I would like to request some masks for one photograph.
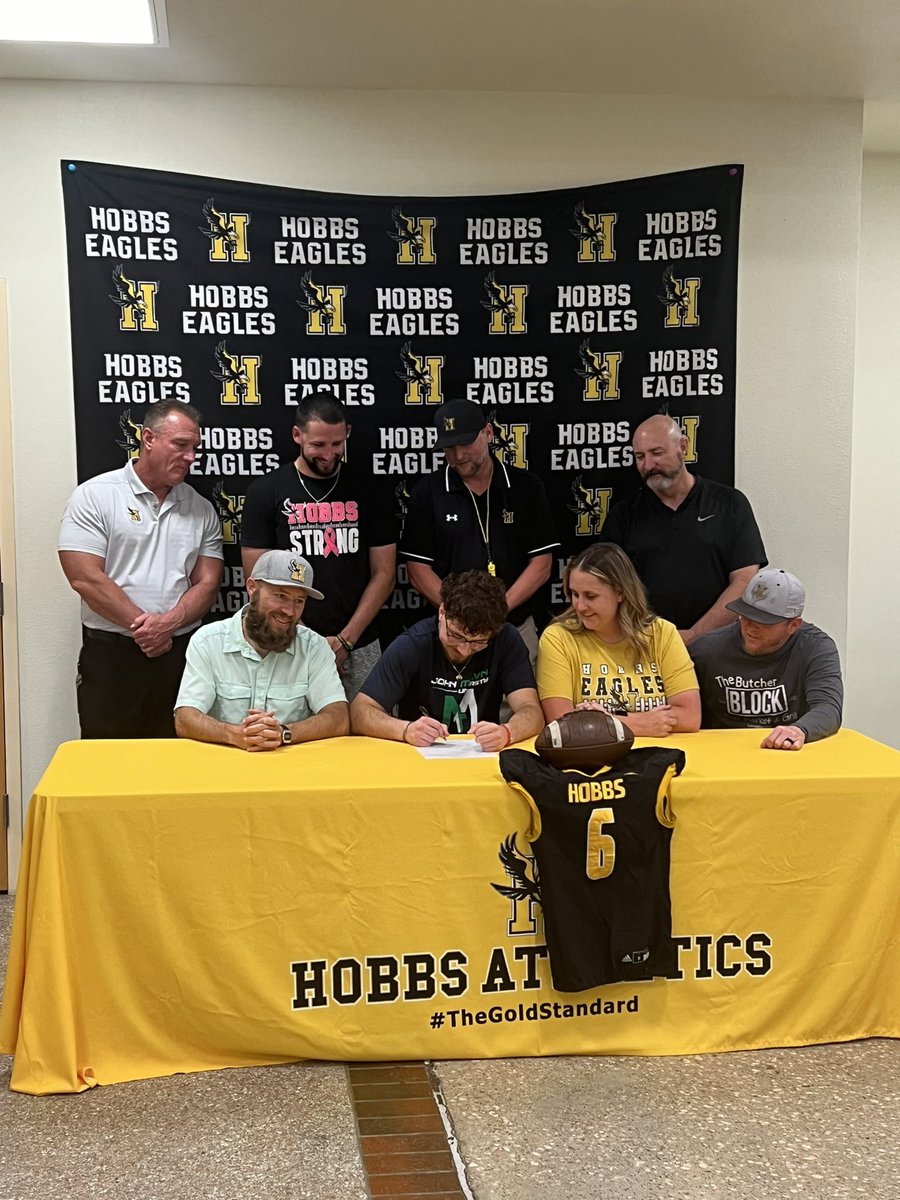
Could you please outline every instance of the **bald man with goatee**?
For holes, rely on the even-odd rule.
[[[739,490],[689,473],[685,465],[687,440],[676,420],[660,413],[639,424],[633,439],[635,463],[644,485],[637,492],[614,506],[603,528],[601,539],[619,545],[630,557],[649,594],[650,607],[660,616],[674,623],[687,646],[703,634],[732,623],[735,618],[726,605],[739,598],[756,572],[767,563],[764,546],[749,501]]]

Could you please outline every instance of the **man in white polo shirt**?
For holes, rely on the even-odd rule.
[[[155,738],[175,736],[172,711],[181,675],[188,636],[211,606],[222,579],[221,525],[211,504],[184,481],[200,445],[199,414],[191,405],[166,400],[148,408],[142,431],[140,456],[123,468],[101,474],[78,486],[70,499],[62,519],[58,544],[60,563],[70,585],[81,597],[83,635],[77,683],[79,721],[83,738]]]
[[[349,728],[348,710],[334,655],[326,639],[300,623],[307,597],[324,600],[323,593],[314,587],[311,564],[291,550],[269,550],[258,558],[246,583],[251,602],[230,619],[202,627],[190,640],[184,674],[176,702],[175,723],[178,736],[233,746],[249,751],[271,750],[293,744],[348,734]]]

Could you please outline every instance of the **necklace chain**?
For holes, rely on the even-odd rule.
[[[294,464],[296,473],[301,486],[309,498],[315,502],[320,503],[327,499],[336,488],[340,478],[341,465],[340,462],[335,473],[334,481],[329,489],[321,496],[317,496],[307,487],[302,474],[297,466],[295,460]]]
[[[482,520],[475,493],[467,487],[471,499],[475,510],[476,516],[485,547],[488,561],[487,566],[488,574],[496,575],[496,569],[492,557],[490,547],[490,493],[493,474],[493,461],[491,461],[491,471],[486,492],[486,520]]]
[[[458,683],[462,680],[464,672],[474,655],[474,653],[469,655],[462,663],[458,665],[452,661],[444,649],[444,656],[449,665],[454,672]]]

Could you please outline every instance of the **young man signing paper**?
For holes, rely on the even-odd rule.
[[[544,724],[527,650],[517,630],[506,621],[507,607],[503,582],[483,571],[472,570],[448,577],[442,582],[438,615],[420,622],[401,635],[388,648],[363,685],[351,706],[352,732],[426,747],[451,734],[470,734],[483,751],[494,752],[535,735]],[[500,707],[505,695],[511,714],[507,722],[500,722]]]

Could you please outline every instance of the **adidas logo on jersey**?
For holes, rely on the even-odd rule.
[[[637,964],[645,962],[650,958],[650,952],[648,948],[631,954],[626,954],[620,961],[624,963],[635,963]]]

